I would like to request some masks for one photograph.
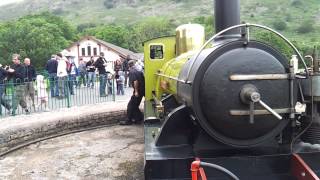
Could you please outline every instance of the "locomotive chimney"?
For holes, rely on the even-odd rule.
[[[214,11],[215,15],[215,19],[216,33],[217,33],[229,27],[240,24],[240,0],[215,0],[215,7]],[[224,32],[224,36],[232,36],[241,34],[239,29],[236,29],[225,33]]]

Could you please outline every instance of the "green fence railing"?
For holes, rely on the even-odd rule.
[[[105,79],[105,86],[104,91],[100,89],[101,83],[98,77],[88,85],[88,84],[85,80],[74,77],[66,77],[64,78],[59,78],[51,79],[47,78],[42,80],[36,80],[29,82],[14,82],[12,81],[0,82],[0,92],[2,87],[3,94],[0,101],[0,118],[15,115],[55,110],[59,109],[85,105],[91,105],[116,100],[116,83],[115,79]]]

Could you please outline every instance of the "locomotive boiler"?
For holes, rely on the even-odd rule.
[[[205,44],[204,29],[201,25],[193,24],[182,25],[176,29],[176,36],[163,37],[150,40],[144,43],[146,91],[145,102],[145,179],[197,179],[199,174],[210,179],[226,179],[230,177],[236,179],[296,179],[308,177],[316,179],[320,166],[317,155],[320,149],[316,145],[319,141],[319,117],[317,105],[320,96],[318,84],[320,84],[318,60],[314,56],[313,69],[308,69],[304,59],[294,45],[279,33],[265,26],[252,24],[240,24],[240,0],[215,0],[215,16],[216,34]],[[285,55],[269,44],[258,40],[251,39],[250,32],[251,28],[258,28],[266,30],[278,37],[292,49],[292,58]],[[304,68],[303,73],[298,73],[297,60]],[[205,170],[201,166],[208,166]]]

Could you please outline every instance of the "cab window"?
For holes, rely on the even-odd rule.
[[[150,59],[163,59],[164,55],[163,50],[163,45],[151,45],[150,48]]]

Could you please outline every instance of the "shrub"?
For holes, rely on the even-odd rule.
[[[104,6],[108,9],[110,9],[114,8],[115,5],[113,0],[105,0],[104,2]]]
[[[302,22],[300,26],[298,27],[297,32],[303,34],[308,33],[314,31],[314,22],[310,20],[309,20]]]
[[[303,4],[301,0],[293,0],[291,4],[291,6],[295,7],[299,7],[303,6]]]
[[[287,23],[285,21],[281,20],[273,22],[273,26],[276,30],[283,31],[287,28]]]

